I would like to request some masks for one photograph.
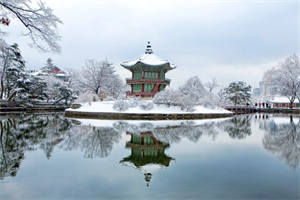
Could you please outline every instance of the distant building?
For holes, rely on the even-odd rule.
[[[278,88],[274,87],[274,85],[270,82],[266,81],[263,81],[259,82],[260,95],[263,99],[267,100],[272,98],[278,94]]]
[[[127,97],[128,96],[154,97],[157,92],[164,90],[166,86],[170,85],[170,80],[165,78],[166,73],[170,70],[176,68],[166,60],[161,59],[153,53],[152,48],[149,41],[144,54],[138,58],[134,60],[121,63],[121,66],[128,70],[132,73],[132,78],[126,80],[127,84],[131,87],[131,91],[127,93]]]
[[[260,88],[254,88],[253,90],[253,94],[256,96],[260,96]]]
[[[275,97],[271,100],[267,102],[272,106],[270,107],[277,108],[290,108],[290,102],[288,98],[286,97]],[[293,108],[300,108],[300,104],[297,98],[291,106]]]
[[[68,81],[69,79],[69,75],[65,72],[59,68],[55,66],[51,68],[45,68],[45,67],[38,71],[36,71],[32,72],[32,75],[37,76],[43,77],[44,76],[53,76],[58,79],[65,81]]]

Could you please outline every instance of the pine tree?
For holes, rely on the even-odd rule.
[[[226,98],[235,104],[233,105],[235,106],[239,104],[246,103],[249,101],[250,101],[251,96],[250,91],[251,93],[251,86],[242,81],[237,81],[239,82],[232,82],[226,89],[225,87]]]
[[[52,59],[50,58],[48,58],[46,62],[46,64],[42,69],[42,71],[48,74],[49,74],[53,71],[54,67],[56,67],[54,64]]]
[[[21,88],[18,87],[18,82],[26,79],[25,66],[25,62],[22,57],[20,50],[17,44],[12,44],[14,45],[8,46],[2,51],[1,55],[1,59],[3,64],[1,80],[1,99],[3,98],[10,99],[14,98],[17,93],[21,91]]]

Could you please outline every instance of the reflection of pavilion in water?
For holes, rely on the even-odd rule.
[[[135,168],[144,172],[146,184],[148,187],[151,180],[152,174],[144,167],[147,165],[154,165],[158,167],[168,167],[170,163],[174,159],[170,157],[165,154],[165,149],[169,147],[169,143],[164,143],[156,139],[156,138],[151,131],[147,132],[143,132],[139,134],[134,134],[126,131],[126,134],[131,136],[130,141],[126,143],[126,148],[131,148],[131,155],[127,157],[120,161],[120,163],[127,164],[133,164]]]

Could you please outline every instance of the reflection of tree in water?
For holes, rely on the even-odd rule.
[[[161,127],[155,127],[150,130],[153,131],[154,136],[158,138],[158,140],[168,143],[176,143],[180,141],[181,139],[186,138],[191,141],[193,142],[197,142],[201,137],[203,135],[211,136],[214,139],[219,132],[218,128],[217,128],[219,123],[217,122],[209,122],[201,124],[196,124],[192,121],[185,121],[187,122],[183,122],[178,125]]]
[[[248,136],[250,136],[252,132],[251,129],[251,117],[250,115],[247,115],[243,116],[238,116],[226,121],[222,124],[223,128],[224,131],[228,133],[230,137],[240,139],[244,139]]]
[[[22,160],[24,159],[24,155],[25,151],[31,151],[35,150],[37,146],[44,150],[47,157],[50,158],[53,147],[55,145],[61,141],[61,138],[59,132],[60,131],[56,132],[56,127],[60,127],[60,124],[67,121],[61,119],[57,116],[52,117],[38,116],[32,115],[34,116],[22,116],[18,118],[13,118],[0,120],[0,127],[1,131],[0,138],[0,146],[1,150],[0,155],[0,178],[7,176],[15,176],[20,165]]]
[[[197,142],[204,135],[214,138],[219,134],[220,130],[226,129],[227,126],[237,126],[235,122],[230,120],[218,122],[214,121],[205,122],[198,124],[192,121],[186,121],[168,125],[168,122],[161,125],[150,122],[135,125],[124,122],[117,122],[111,127],[101,127],[83,126],[74,121],[72,121],[59,115],[44,116],[40,115],[30,115],[0,120],[0,127],[1,131],[0,138],[0,177],[11,176],[15,176],[23,159],[26,151],[33,151],[39,149],[45,152],[46,157],[50,159],[54,148],[57,147],[63,150],[68,151],[78,150],[84,152],[84,157],[88,158],[105,157],[109,155],[113,148],[114,144],[120,141],[122,133],[127,132],[137,134],[151,132],[153,141],[159,141],[159,144],[168,144],[163,148],[158,148],[151,150],[152,153],[159,156],[153,160],[149,159],[149,163],[155,163],[160,162],[165,164],[169,162],[171,158],[164,154],[164,149],[172,143],[177,142],[186,137],[189,141]],[[139,160],[134,156],[142,150],[142,148],[132,150],[132,156],[127,158],[135,162],[136,166],[142,165],[145,159]],[[149,173],[145,180],[150,178]],[[147,152],[148,150],[142,152]]]
[[[121,138],[121,134],[112,127],[103,127],[81,126],[74,126],[64,135],[64,140],[60,146],[63,149],[67,151],[80,150],[84,153],[84,158],[104,157],[108,156],[112,150],[115,143],[118,143]]]
[[[118,142],[121,136],[117,131],[112,128],[96,128],[88,126],[80,126],[76,125],[66,118],[64,118],[59,115],[44,116],[38,115],[31,115],[29,116],[22,116],[0,120],[0,178],[3,178],[7,176],[15,176],[24,157],[25,151],[33,151],[37,149],[44,151],[47,158],[50,159],[52,153],[55,146],[57,146],[65,150],[72,150],[78,148],[85,153],[85,157],[92,158],[97,156],[100,157],[108,156],[112,149],[114,143]]]
[[[299,123],[295,124],[292,116],[290,116],[290,123],[286,123],[277,125],[273,120],[269,125],[271,128],[266,129],[267,133],[264,136],[263,142],[264,148],[279,156],[281,158],[290,166],[293,168],[297,168],[299,164],[300,158],[300,127]]]
[[[121,134],[120,134],[112,128],[93,128],[93,133],[91,134],[87,134],[83,137],[81,137],[81,147],[85,152],[85,157],[89,158],[93,158],[97,156],[100,157],[104,157],[108,156],[113,148],[113,144],[118,142],[121,138]]]

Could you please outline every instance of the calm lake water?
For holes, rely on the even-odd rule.
[[[0,125],[1,132],[0,139],[0,199],[136,199],[300,199],[300,194],[300,116],[249,115],[226,119],[190,121],[128,121],[70,120],[61,115],[51,116],[32,115],[17,117],[2,117]]]

